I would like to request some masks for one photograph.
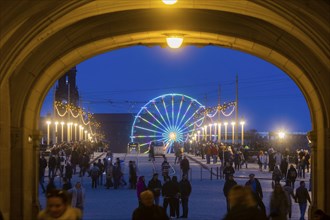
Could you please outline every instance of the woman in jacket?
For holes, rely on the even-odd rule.
[[[137,196],[139,204],[139,208],[142,204],[141,201],[140,194],[146,190],[147,188],[146,184],[145,183],[145,178],[144,176],[140,176],[138,179],[138,181],[136,187]]]

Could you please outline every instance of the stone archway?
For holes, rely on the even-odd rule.
[[[37,209],[37,180],[38,130],[39,112],[45,95],[57,78],[72,66],[102,52],[135,45],[165,45],[165,34],[178,32],[185,35],[185,44],[202,46],[211,45],[233,48],[255,55],[274,64],[288,74],[296,83],[304,94],[310,109],[313,129],[310,136],[314,143],[313,154],[313,174],[314,206],[330,212],[330,187],[328,186],[330,174],[326,167],[330,166],[326,158],[330,156],[330,134],[329,125],[330,97],[329,50],[327,16],[329,16],[329,4],[325,1],[285,2],[261,1],[217,1],[209,0],[197,1],[183,0],[170,8],[157,0],[125,1],[91,1],[87,0],[55,1],[0,2],[1,37],[0,96],[0,176],[0,207],[8,219],[32,219]]]

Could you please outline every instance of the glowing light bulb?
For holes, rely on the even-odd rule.
[[[170,36],[166,38],[167,43],[169,47],[173,49],[176,49],[180,48],[183,42],[183,37],[181,36]]]
[[[172,5],[176,3],[178,1],[176,0],[162,0],[164,4],[168,5]]]

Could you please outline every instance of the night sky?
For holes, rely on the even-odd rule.
[[[83,107],[93,113],[137,113],[144,104],[155,97],[168,93],[181,93],[193,97],[206,106],[216,106],[218,102],[218,90],[219,84],[221,89],[221,103],[235,101],[235,78],[238,74],[239,86],[239,118],[244,118],[247,129],[256,129],[260,131],[274,131],[282,129],[288,132],[306,132],[311,130],[311,122],[309,110],[305,99],[297,86],[283,71],[271,64],[257,57],[235,50],[211,46],[200,48],[189,46],[176,50],[167,49],[158,47],[150,47],[137,46],[111,51],[97,56],[85,61],[77,66],[77,84]],[[41,111],[42,116],[52,111],[52,97],[55,90],[51,89],[45,101]],[[225,120],[232,121],[231,117],[227,118],[221,117]]]

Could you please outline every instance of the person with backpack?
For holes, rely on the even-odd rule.
[[[289,182],[290,180],[291,187],[292,185],[292,189],[294,189],[295,182],[297,177],[297,171],[292,164],[291,166],[290,164],[290,167],[287,172],[287,177],[286,177]]]
[[[94,163],[92,168],[90,170],[90,175],[92,179],[92,188],[97,188],[97,181],[99,176],[100,170],[97,165],[98,164]]]

